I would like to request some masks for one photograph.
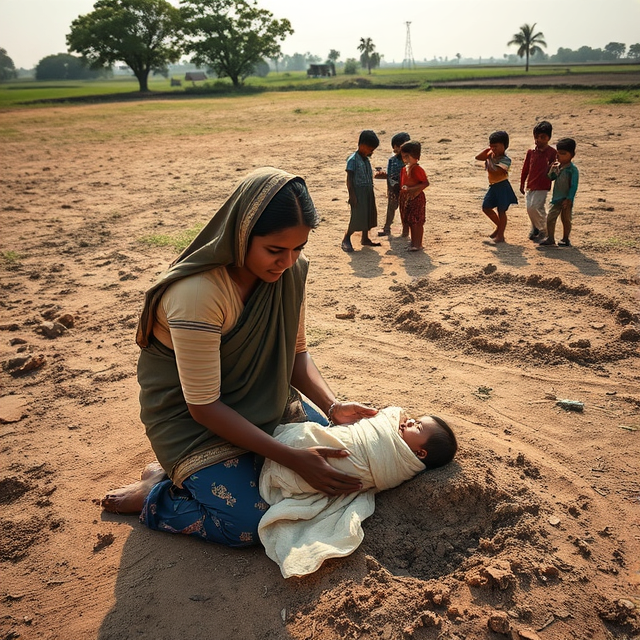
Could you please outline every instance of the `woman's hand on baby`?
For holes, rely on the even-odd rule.
[[[320,446],[299,450],[296,462],[291,468],[318,491],[333,496],[360,491],[362,487],[361,481],[357,478],[344,473],[330,466],[326,459],[330,457],[346,457],[350,454],[346,450]]]
[[[337,425],[342,424],[351,424],[363,418],[366,418],[374,416],[378,413],[377,409],[353,402],[340,402],[335,405],[330,417],[332,422]]]

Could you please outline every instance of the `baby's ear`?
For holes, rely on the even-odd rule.
[[[420,459],[423,459],[427,457],[428,453],[425,449],[420,449],[415,452],[417,457]]]

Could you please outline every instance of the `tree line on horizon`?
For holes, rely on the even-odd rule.
[[[97,0],[92,11],[72,21],[67,39],[69,53],[46,56],[36,65],[36,79],[86,79],[107,75],[116,64],[124,62],[137,78],[140,91],[148,91],[148,77],[151,72],[168,76],[169,65],[178,62],[183,55],[191,55],[191,64],[208,70],[221,78],[229,77],[236,88],[250,75],[267,75],[272,64],[276,71],[300,71],[322,60],[309,52],[292,56],[282,55],[280,42],[294,32],[289,19],[274,19],[272,13],[249,0],[181,0],[181,7],[175,7],[165,0]],[[549,56],[541,49],[546,46],[542,32],[535,32],[535,24],[524,24],[507,44],[518,46],[517,56],[526,59],[527,72],[530,60],[566,63],[612,61],[624,59],[640,60],[640,43],[633,44],[627,49],[624,43],[610,42],[602,50],[584,46],[575,51],[561,47],[555,55]],[[369,72],[381,64],[381,56],[371,38],[359,38],[360,59],[348,58],[342,66],[344,74],[357,74],[359,64]],[[0,49],[0,81],[10,80],[18,76],[14,64],[5,49]],[[337,64],[341,53],[332,48],[325,62]],[[462,55],[456,54],[457,63]]]

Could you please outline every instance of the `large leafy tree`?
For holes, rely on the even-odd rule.
[[[626,45],[623,43],[615,42],[611,42],[605,45],[604,49],[612,58],[617,59],[621,58],[624,56],[626,49]]]
[[[13,60],[9,56],[4,48],[0,48],[0,82],[16,78],[17,74]]]
[[[361,53],[360,60],[362,66],[367,68],[370,75],[372,69],[379,65],[380,57],[375,51],[375,45],[371,38],[360,38],[360,44],[358,45],[358,49]]]
[[[260,8],[257,3],[244,0],[182,0],[185,32],[188,37],[184,48],[193,55],[192,61],[199,66],[205,66],[212,69],[219,77],[229,77],[236,87],[242,84],[261,60],[280,56],[280,42],[294,32],[288,19],[275,19],[270,11]]]
[[[544,36],[542,32],[535,33],[536,22],[533,25],[525,24],[520,27],[520,31],[513,36],[512,40],[508,42],[508,46],[514,45],[518,46],[517,55],[521,58],[526,56],[526,73],[529,69],[529,58],[539,53],[543,53],[542,48],[547,46]]]
[[[81,58],[68,54],[62,53],[48,56],[41,59],[36,66],[35,73],[37,80],[71,80],[96,78],[107,73],[104,69],[91,70]]]
[[[109,66],[123,60],[131,69],[138,80],[140,91],[148,91],[148,75],[153,70],[165,68],[167,63],[178,61],[181,52],[180,37],[181,16],[178,9],[165,0],[99,0],[95,3],[93,12],[78,17],[71,23],[71,31],[67,36],[67,43],[69,50],[79,53],[87,59],[94,68]]]
[[[640,43],[636,43],[631,45],[630,44],[628,51],[628,58],[635,59],[640,59]]]

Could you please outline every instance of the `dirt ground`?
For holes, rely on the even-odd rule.
[[[55,107],[1,113],[0,378],[1,639],[260,639],[595,639],[640,637],[640,449],[639,286],[640,105],[598,103],[594,93],[440,92],[274,93],[250,98]],[[262,164],[278,166],[305,176],[323,221],[305,250],[311,261],[307,316],[309,344],[316,362],[339,397],[439,414],[449,420],[459,436],[460,452],[454,463],[379,496],[360,548],[348,558],[330,561],[309,578],[284,580],[259,548],[237,551],[145,529],[135,517],[104,514],[96,501],[109,489],[134,480],[152,455],[138,417],[134,331],[144,292],[175,255],[173,248],[141,242],[151,236],[174,236],[207,220],[247,172]],[[510,131],[514,186],[537,118],[553,122],[554,137],[575,136],[581,179],[574,215],[573,248],[537,249],[529,239],[524,202],[510,209],[506,245],[486,244],[492,226],[480,210],[487,176],[474,158],[495,128]],[[428,174],[426,252],[410,255],[397,225],[381,246],[344,254],[339,245],[348,221],[343,164],[364,127],[378,131],[382,144],[372,164],[385,166],[392,134],[405,129],[424,144],[422,163]],[[384,184],[375,185],[381,219],[385,209]],[[560,407],[559,400],[582,401],[582,412]]]

